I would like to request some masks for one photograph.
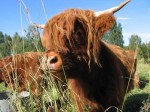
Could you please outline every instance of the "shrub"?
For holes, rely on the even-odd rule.
[[[143,107],[141,107],[140,112],[150,112],[150,97],[145,101],[143,103]]]

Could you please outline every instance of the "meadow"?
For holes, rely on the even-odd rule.
[[[45,89],[43,86],[43,91],[41,96],[39,97],[38,98],[33,96],[30,90],[30,85],[29,88],[30,96],[23,98],[18,98],[18,94],[17,91],[13,91],[12,94],[10,101],[11,108],[12,108],[14,112],[18,111],[21,112],[33,112],[40,111],[47,112],[49,107],[53,108],[56,112],[76,112],[76,110],[73,102],[71,101],[69,91],[73,91],[69,89],[67,89],[64,92],[62,86],[59,81],[56,83],[55,79],[52,77],[46,75],[48,73],[45,73],[45,83],[47,83]],[[139,85],[134,89],[130,92],[128,93],[124,99],[125,101],[123,107],[123,112],[150,112],[150,65],[145,63],[144,62],[143,60],[139,60],[137,66],[137,73],[136,73],[139,77]],[[0,86],[0,92],[11,91],[7,88],[6,88],[4,83],[1,83]],[[86,112],[88,109],[84,111]],[[62,92],[62,90],[63,91],[63,95]]]
[[[144,60],[139,60],[137,66],[137,73],[139,76],[139,83],[138,87],[134,89],[129,93],[128,93],[124,107],[124,111],[127,112],[150,112],[150,64],[146,64],[142,61]]]

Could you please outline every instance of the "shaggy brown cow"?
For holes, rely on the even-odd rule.
[[[45,61],[47,60],[45,60],[46,58],[45,53],[35,52],[26,52],[28,53],[19,54],[12,56],[10,56],[0,59],[0,83],[3,82],[11,89],[16,91],[19,93],[18,96],[20,98],[24,97],[23,93],[28,93],[25,95],[29,95],[29,93],[30,89],[32,93],[36,103],[36,111],[42,111],[41,102],[41,96],[43,92],[43,88],[46,89],[48,83],[53,83],[48,81],[53,78],[50,76],[54,76],[48,71]],[[59,75],[59,77],[56,75],[53,77],[58,80],[55,80],[55,84],[59,84],[60,86],[60,82],[62,84],[65,84],[61,82],[64,81],[64,76]],[[46,108],[52,109],[48,112],[53,112],[54,109],[48,104],[47,103]],[[59,87],[60,91],[64,91],[65,87],[66,86],[61,86],[63,87]],[[50,52],[48,56],[52,55]],[[60,105],[60,103],[57,104]],[[50,77],[52,78],[49,78]],[[49,79],[46,79],[47,78]],[[26,92],[23,92],[24,91]],[[63,93],[62,94],[63,96]]]
[[[0,82],[5,82],[8,86],[8,87],[13,89],[14,90],[18,90],[18,92],[29,90],[29,86],[30,87],[34,95],[39,95],[40,91],[41,91],[40,84],[42,81],[43,76],[42,76],[44,72],[43,71],[40,66],[40,60],[42,57],[42,53],[32,52],[27,52],[29,53],[20,54],[13,56],[9,56],[0,60]]]
[[[29,91],[29,87],[32,91],[32,92],[35,96],[39,96],[41,91],[42,91],[42,87],[46,86],[44,85],[43,84],[44,78],[46,74],[50,75],[50,71],[47,71],[48,69],[45,62],[46,60],[47,62],[46,57],[48,55],[43,52],[26,52],[26,53],[14,55],[15,56],[10,56],[0,59],[0,83],[3,82],[11,89],[13,90],[17,90],[19,93],[23,91]],[[57,78],[56,84],[58,81],[61,82],[65,81],[64,76],[58,75],[60,76],[54,76],[56,80]],[[48,56],[52,55],[50,52]],[[52,74],[51,75],[52,77]]]
[[[92,112],[102,112],[110,107],[116,107],[121,109],[125,94],[133,88],[134,84],[135,72],[136,64],[134,58],[134,53],[127,51],[125,51],[119,47],[113,45],[109,45],[104,42],[101,38],[103,34],[109,30],[113,25],[115,21],[115,17],[112,14],[120,9],[130,1],[128,0],[119,6],[113,8],[106,11],[99,12],[95,12],[90,10],[72,9],[67,10],[55,16],[48,21],[45,26],[36,25],[39,27],[44,28],[43,32],[42,41],[43,46],[47,49],[47,65],[50,70],[58,75],[65,74],[68,81],[68,86],[71,90],[72,97],[77,105],[77,111],[82,112],[87,109]],[[113,112],[116,109],[112,108],[107,111]]]

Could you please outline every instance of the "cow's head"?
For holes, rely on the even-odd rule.
[[[90,64],[96,63],[94,64],[99,64],[100,42],[102,35],[106,32],[111,28],[112,28],[115,22],[115,18],[113,14],[117,11],[119,10],[131,0],[127,0],[118,6],[105,11],[95,12],[90,10],[72,9],[67,10],[55,16],[48,21],[45,26],[38,26],[44,29],[43,31],[42,42],[43,46],[47,49],[47,58],[48,56],[47,64],[50,68],[50,69],[58,71],[59,70],[63,67],[67,70],[76,70],[76,68],[82,68],[82,64],[83,65],[86,65],[87,69]]]

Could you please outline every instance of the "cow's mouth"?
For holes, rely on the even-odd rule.
[[[61,73],[64,71],[61,69],[50,69],[49,72],[54,74]]]
[[[49,68],[47,65],[46,69],[42,70],[46,73],[50,73],[54,74],[61,73],[63,72],[62,68]]]
[[[56,80],[62,82],[60,83],[65,83],[66,81],[65,77],[66,79],[66,72],[61,68],[58,69],[47,69],[46,74],[48,74],[48,76],[51,76],[56,79]]]

